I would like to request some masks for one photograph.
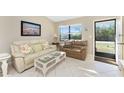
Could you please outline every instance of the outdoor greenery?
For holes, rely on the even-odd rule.
[[[75,33],[77,34],[72,34],[70,35],[70,39],[79,40],[80,40],[82,36],[81,33]],[[67,34],[61,34],[61,40],[68,40],[69,39],[69,35]]]
[[[106,53],[115,54],[115,43],[113,42],[107,42],[101,41],[103,42],[99,41],[96,41],[96,51],[98,52],[102,52]]]
[[[116,35],[115,31],[116,33],[115,28],[115,22],[113,19],[112,21],[108,21],[100,22],[96,23],[96,38],[95,36],[96,40],[96,51],[99,52],[107,53],[111,54],[115,54],[115,33]]]
[[[78,34],[71,34],[71,39],[77,40],[81,39],[81,33],[76,33]]]
[[[61,34],[61,40],[68,40],[69,38],[68,34]]]
[[[60,36],[61,38],[59,39],[64,40],[68,40],[72,39],[76,40],[80,40],[82,37],[81,25],[78,24],[78,25],[64,26],[60,27]]]
[[[114,41],[115,39],[115,26],[116,25],[112,24],[108,27],[105,26],[101,27],[97,26],[96,29],[96,41]]]

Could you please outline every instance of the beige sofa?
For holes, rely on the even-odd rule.
[[[56,46],[54,45],[49,45],[47,41],[43,40],[29,40],[25,41],[19,41],[13,42],[13,44],[11,46],[11,52],[13,60],[13,64],[15,68],[17,71],[18,72],[22,72],[27,69],[33,66],[34,65],[33,61],[34,63],[34,59],[38,57],[46,54],[56,50]]]

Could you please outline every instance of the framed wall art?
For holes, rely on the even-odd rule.
[[[21,36],[41,36],[41,25],[36,23],[29,22],[25,21],[21,21]]]

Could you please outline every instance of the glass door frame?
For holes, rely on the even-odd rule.
[[[96,21],[94,23],[94,37],[95,35],[94,40],[94,46],[95,50],[94,48],[95,52],[94,51],[95,58],[97,56],[96,53],[99,53],[99,55],[104,55],[99,57],[104,57],[109,58],[116,60],[116,19],[106,19],[108,20],[104,20]],[[112,54],[99,52],[96,51],[96,23],[102,22],[106,22],[107,21],[114,21],[114,25],[115,33],[115,40],[114,38],[115,46],[115,54]],[[111,57],[112,55],[113,57],[114,58]],[[110,57],[108,57],[108,56],[109,56]]]

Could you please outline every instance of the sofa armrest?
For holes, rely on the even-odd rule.
[[[12,63],[13,63],[14,66],[18,73],[19,72],[20,73],[24,71],[25,69],[25,63],[24,59],[25,55],[21,53],[12,53],[13,59]]]
[[[49,48],[57,49],[56,45],[50,45]]]
[[[82,49],[80,50],[87,49],[87,48],[88,47],[84,46],[80,48]]]
[[[87,51],[87,47],[85,46],[83,47],[81,47],[81,52],[85,52],[84,51],[86,52]]]

